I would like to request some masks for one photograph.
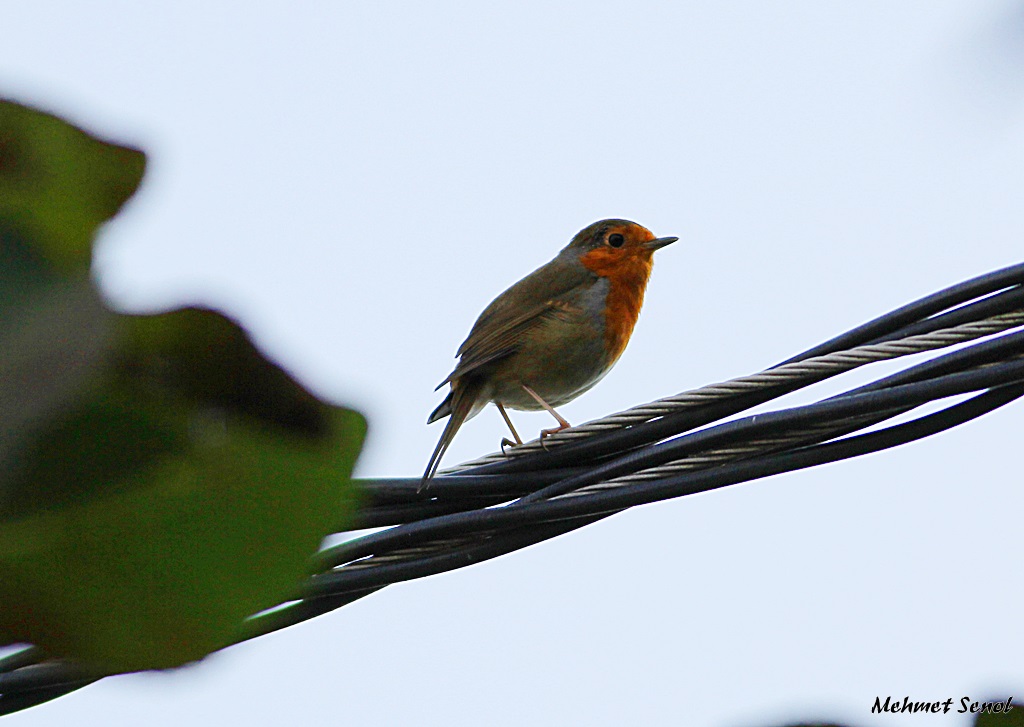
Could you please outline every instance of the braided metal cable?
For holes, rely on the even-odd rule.
[[[845,431],[853,427],[859,428],[864,422],[877,420],[875,414],[861,417],[854,417],[838,426],[831,422],[820,422],[775,436],[752,439],[742,443],[709,450],[696,455],[691,455],[659,465],[616,477],[566,493],[557,497],[571,497],[592,492],[612,489],[634,482],[649,481],[684,472],[714,467],[729,462],[783,450],[794,446],[820,442],[833,438],[840,431]]]
[[[702,387],[631,408],[619,413],[554,433],[542,441],[536,440],[456,466],[444,472],[454,473],[472,469],[481,465],[530,454],[601,433],[620,429],[707,403],[786,384],[826,378],[872,363],[936,350],[998,333],[1024,324],[1024,311],[1015,311],[986,319],[899,340],[859,347],[782,365],[754,374]]]
[[[894,447],[955,427],[1024,396],[1024,263],[986,275],[923,298],[764,371],[651,402],[514,449],[507,455],[490,455],[442,474],[421,494],[418,477],[362,481],[370,501],[361,514],[360,527],[394,526],[323,550],[313,559],[312,576],[293,600],[249,619],[239,641],[270,633],[334,610],[389,585],[477,563],[585,526],[633,506],[706,491]],[[98,678],[74,664],[50,661],[37,649],[31,647],[0,660],[0,716],[84,687]],[[830,377],[870,363],[951,349],[870,383],[814,403],[733,419],[732,415]],[[960,396],[943,409],[902,422],[920,406]]]

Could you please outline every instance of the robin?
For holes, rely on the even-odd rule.
[[[450,416],[424,474],[420,489],[435,475],[442,456],[463,423],[493,401],[511,431],[514,441],[503,440],[502,446],[522,443],[505,409],[550,411],[559,426],[541,432],[541,438],[571,426],[555,409],[587,391],[605,376],[621,355],[637,322],[651,270],[654,251],[676,241],[677,237],[656,237],[642,225],[622,219],[608,219],[593,223],[579,232],[556,257],[503,292],[485,309],[458,350],[459,361],[453,372],[436,388],[451,384],[451,392],[429,417],[428,424]]]

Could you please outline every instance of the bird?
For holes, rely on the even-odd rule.
[[[553,259],[508,288],[484,309],[455,355],[460,359],[452,372],[435,390],[450,384],[449,394],[428,418],[428,424],[449,417],[421,480],[419,491],[427,487],[460,427],[493,401],[512,433],[515,441],[503,440],[502,447],[523,443],[505,409],[549,411],[559,426],[541,431],[541,438],[571,426],[555,409],[592,388],[608,373],[624,351],[639,316],[651,271],[653,252],[679,240],[675,237],[656,237],[649,229],[625,219],[602,219],[583,228]]]

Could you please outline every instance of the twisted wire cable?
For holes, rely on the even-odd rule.
[[[631,408],[619,413],[554,433],[542,441],[536,440],[456,466],[445,473],[455,473],[512,457],[522,456],[604,432],[620,429],[711,402],[786,384],[821,380],[872,363],[935,350],[994,334],[1024,324],[1024,311],[1014,311],[989,318],[903,339],[868,345],[780,365],[758,373],[702,387]]]
[[[1024,268],[1022,264],[979,277],[911,303],[759,373],[658,400],[521,447],[505,455],[490,455],[440,475],[426,492],[418,494],[419,477],[362,481],[371,502],[360,514],[359,527],[393,526],[320,551],[313,560],[312,575],[292,600],[248,619],[239,642],[320,616],[392,584],[481,562],[596,522],[633,506],[702,492],[898,446],[958,426],[1024,396]],[[73,663],[47,660],[38,648],[30,647],[0,660],[0,716],[64,695],[102,678]],[[872,363],[943,349],[954,349],[870,383],[814,403],[732,419],[733,415],[840,373]],[[940,410],[901,422],[920,406],[960,397]]]

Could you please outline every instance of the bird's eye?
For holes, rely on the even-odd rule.
[[[612,247],[619,248],[624,244],[625,240],[624,236],[618,233],[610,234],[607,240],[608,244]]]

